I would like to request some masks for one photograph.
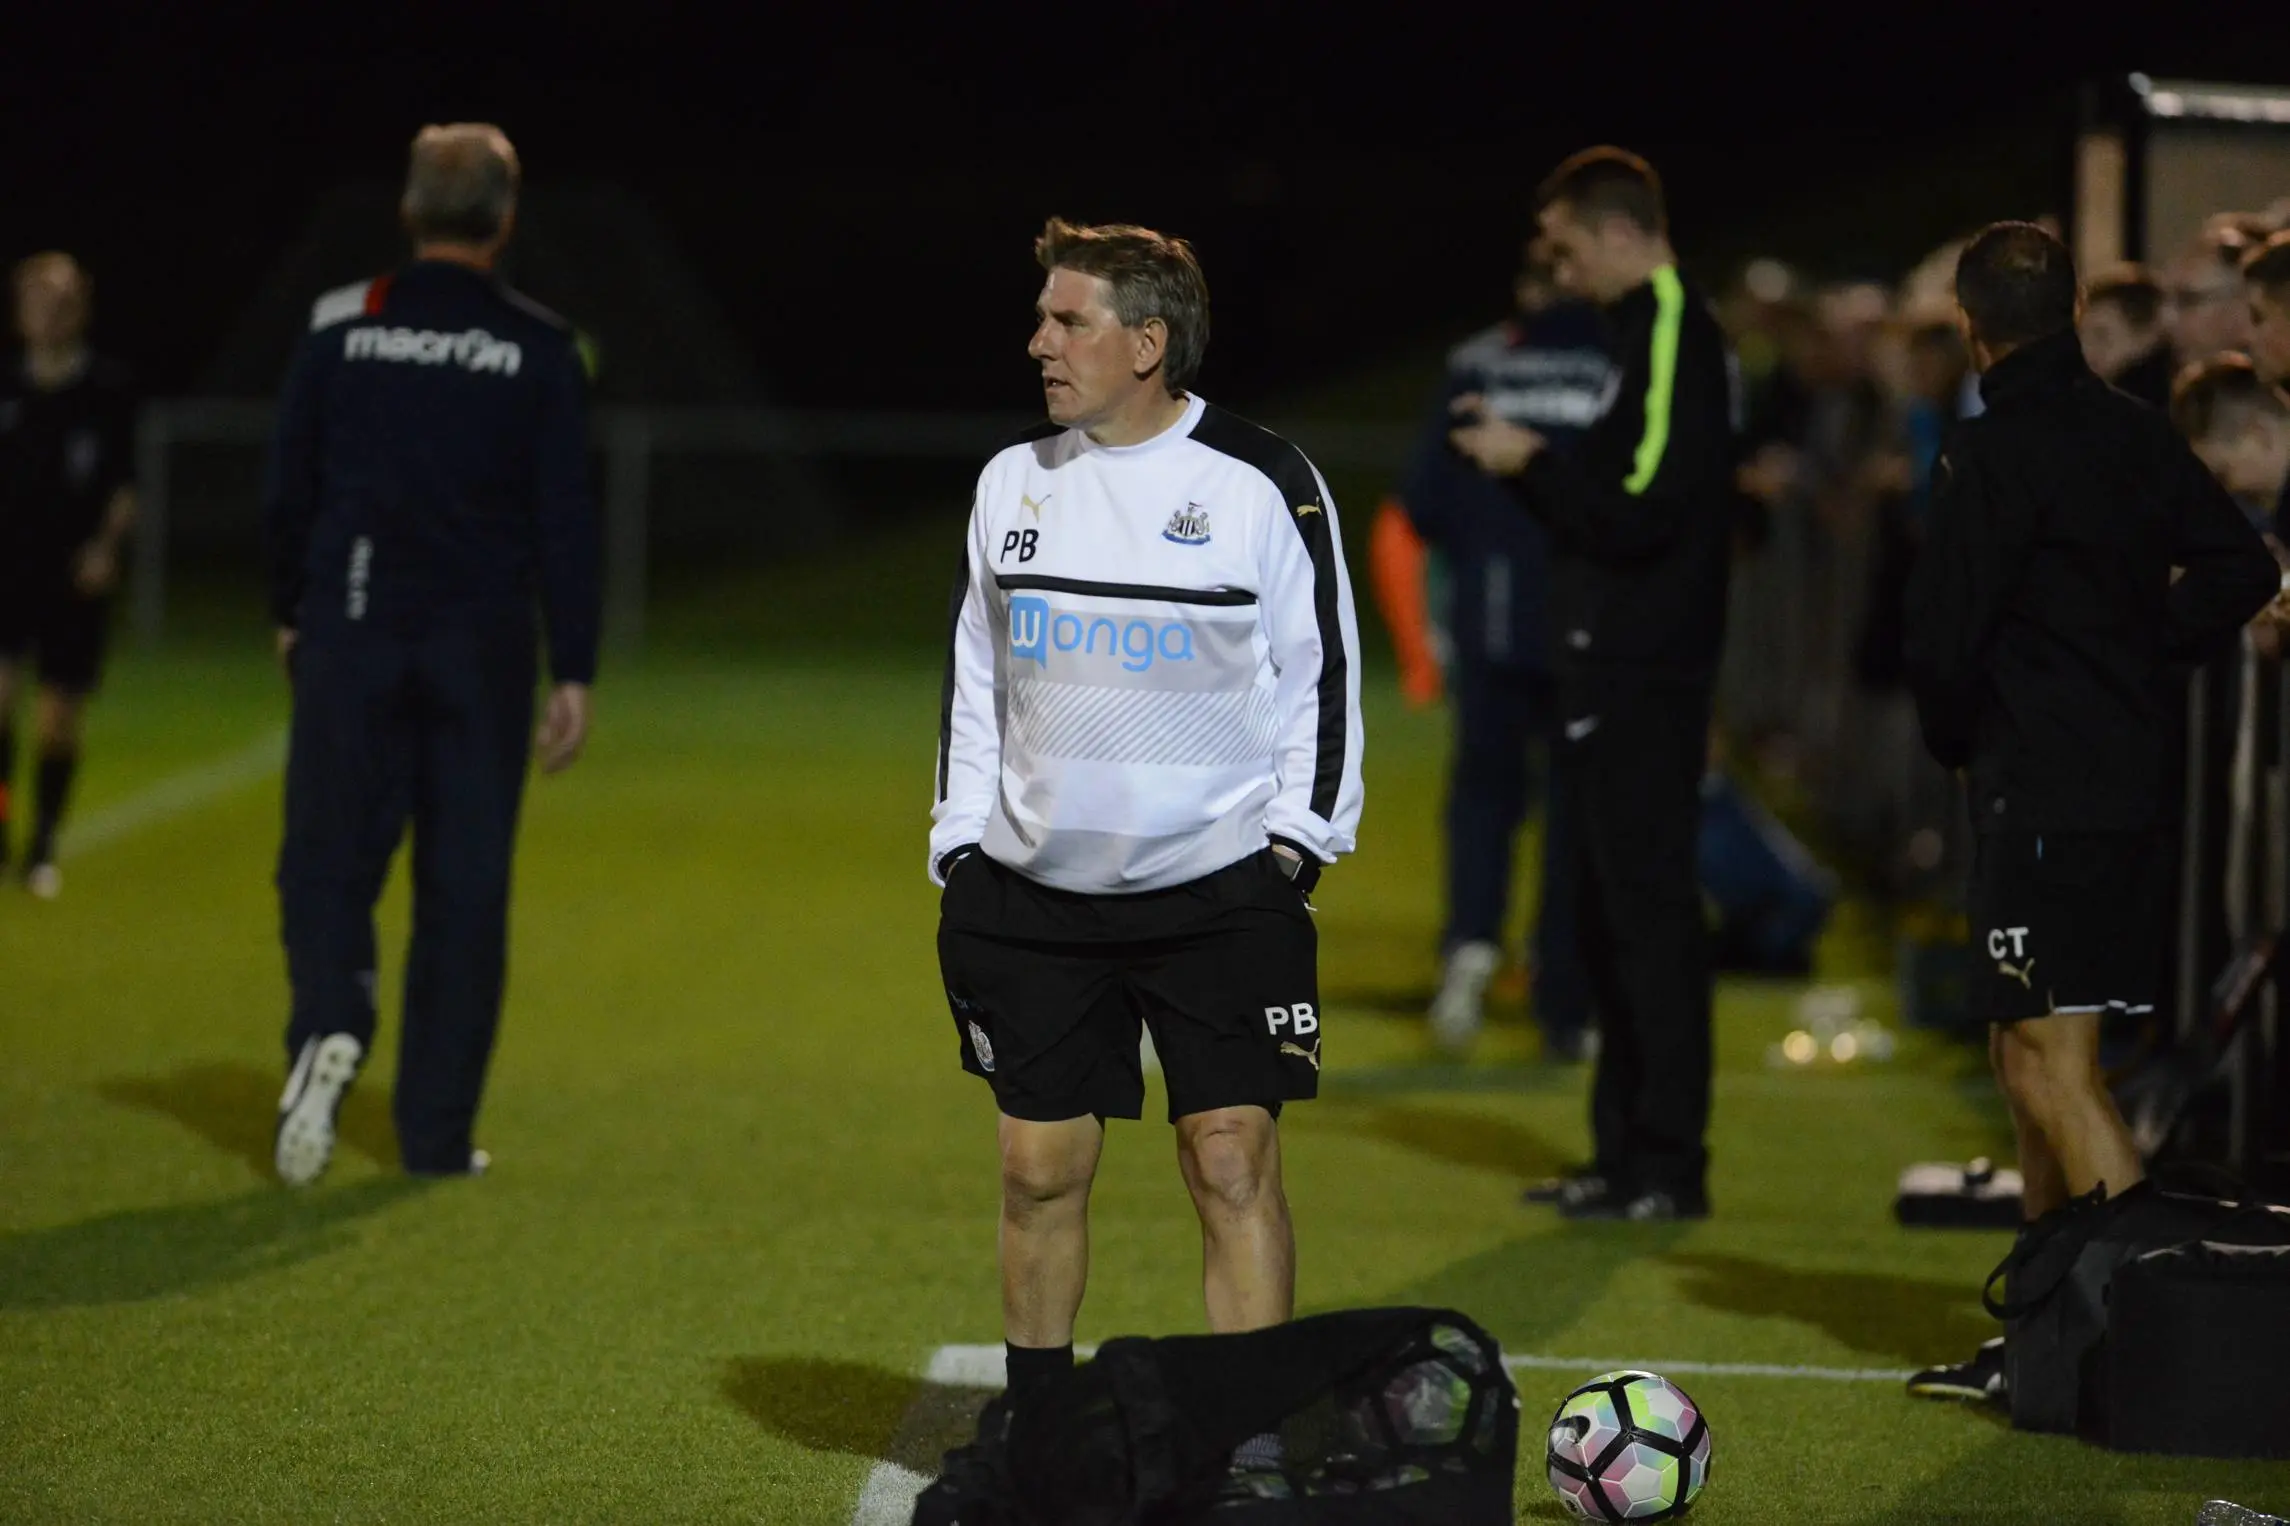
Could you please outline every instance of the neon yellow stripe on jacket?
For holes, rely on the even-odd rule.
[[[1624,490],[1633,496],[1643,494],[1656,476],[1668,442],[1685,297],[1683,285],[1674,267],[1664,266],[1650,276],[1657,305],[1650,346],[1650,374],[1644,406],[1645,430],[1635,452],[1634,469],[1624,483]]]

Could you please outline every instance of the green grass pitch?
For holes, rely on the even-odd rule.
[[[530,793],[517,890],[511,1000],[480,1135],[497,1159],[488,1179],[413,1188],[390,1170],[390,1034],[346,1110],[337,1168],[318,1190],[288,1195],[265,1178],[284,989],[269,879],[279,799],[260,752],[284,710],[258,631],[123,659],[95,718],[80,821],[92,835],[56,905],[0,896],[0,1517],[23,1522],[846,1522],[879,1460],[919,1461],[948,1439],[916,1377],[937,1346],[998,1340],[991,1105],[962,1073],[935,976],[924,846],[937,676],[927,650],[794,641],[817,597],[810,575],[699,610],[606,680],[591,757]],[[1366,847],[1322,889],[1326,1094],[1284,1126],[1305,1310],[1400,1300],[1458,1305],[1521,1354],[1876,1369],[1957,1353],[1989,1332],[1973,1297],[2003,1238],[1896,1229],[1888,1198],[1903,1163],[2000,1150],[1999,1112],[1970,1055],[1913,1036],[1893,1063],[1819,1075],[1768,1071],[1763,1050],[1790,1026],[1797,987],[1732,982],[1721,995],[1713,1220],[1688,1227],[1563,1227],[1516,1194],[1581,1147],[1582,1076],[1539,1067],[1515,1013],[1468,1068],[1430,1063],[1410,1012],[1432,975],[1443,719],[1402,710],[1386,678],[1370,677]],[[1903,1396],[1896,1384],[1759,1376],[1681,1376],[1716,1428],[1714,1480],[1695,1518],[1724,1523],[2188,1522],[2206,1496],[2290,1506],[2290,1468],[2119,1457]],[[1094,1207],[1093,1275],[1082,1338],[1199,1329],[1197,1243],[1163,1123],[1116,1125]],[[1525,1370],[1521,1518],[1562,1518],[1539,1470],[1541,1422],[1584,1370]],[[1840,937],[1825,962],[1889,1013],[1886,987]],[[937,540],[912,601],[936,624]],[[384,903],[385,947],[403,947],[402,887]]]

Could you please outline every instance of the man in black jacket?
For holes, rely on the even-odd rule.
[[[1989,967],[1971,981],[1972,1008],[1991,1023],[1991,1059],[2012,1111],[2029,1219],[2099,1188],[2118,1194],[2142,1178],[2141,1162],[2098,1069],[2100,1018],[2112,1008],[2145,1013],[2156,1003],[2169,932],[2173,818],[2170,753],[2185,684],[2174,663],[2206,656],[2270,601],[2279,575],[2258,534],[2161,415],[2103,384],[2086,364],[2075,333],[2079,290],[2068,249],[2033,224],[2002,223],[1976,236],[1959,259],[1956,293],[1987,408],[1960,426],[1943,460],[1930,537],[1910,586],[1909,665],[1927,745],[1938,762],[1965,775],[1977,841],[1968,905],[1976,954]],[[1918,1373],[1911,1391],[1966,1396],[2001,1394],[2002,1348],[1993,1342],[1970,1364]]]
[[[1531,1191],[1572,1217],[1684,1218],[1705,1216],[1711,1049],[1711,983],[1695,854],[1715,670],[1722,641],[1732,525],[1737,389],[1730,355],[1715,317],[1676,271],[1658,177],[1642,158],[1602,147],[1570,158],[1541,187],[1539,226],[1556,250],[1560,282],[1605,307],[1617,370],[1604,409],[1572,453],[1554,454],[1541,434],[1494,416],[1476,396],[1457,399],[1456,448],[1511,488],[1550,529],[1561,739],[1553,758],[1554,784],[1576,813],[1570,860],[1580,943],[1602,1031],[1592,1110],[1596,1155],[1589,1169]]]

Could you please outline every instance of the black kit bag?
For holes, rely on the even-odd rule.
[[[2236,1211],[2238,1204],[2196,1191],[2179,1190],[2180,1178],[2168,1189],[2151,1179],[2109,1199],[2099,1188],[2030,1224],[1982,1290],[1987,1311],[2006,1325],[2005,1366],[2012,1424],[2026,1431],[2097,1435],[2102,1423],[2100,1347],[2108,1328],[2108,1293],[2117,1269],[2139,1254],[2192,1240]]]
[[[2251,1206],[2210,1227],[2201,1238],[2135,1257],[2117,1271],[2110,1292],[2110,1318],[2102,1365],[2104,1444],[2119,1450],[2216,1457],[2290,1460],[2290,1216],[2290,1209]]]
[[[1511,1526],[1519,1404],[1494,1340],[1467,1317],[1449,1311],[1404,1308],[1345,1311],[1238,1335],[1118,1339],[1016,1409],[1002,1396],[987,1406],[975,1442],[949,1453],[941,1477],[917,1502],[915,1526],[1457,1526]],[[1230,1489],[1233,1450],[1265,1432],[1282,1437],[1279,1467],[1258,1471],[1256,1492],[1235,1498]]]

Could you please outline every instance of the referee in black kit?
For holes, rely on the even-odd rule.
[[[537,741],[546,772],[572,764],[586,737],[600,621],[599,532],[587,481],[584,372],[568,324],[500,283],[491,271],[512,230],[520,171],[513,147],[496,127],[427,127],[415,138],[401,212],[415,249],[403,270],[322,296],[284,391],[267,498],[273,609],[295,696],[278,885],[293,1002],[274,1159],[282,1181],[306,1185],[329,1163],[340,1099],[370,1050],[376,1022],[374,906],[399,839],[411,821],[414,912],[394,1108],[403,1166],[415,1174],[466,1174],[486,1166],[471,1137],[503,994],[512,849],[533,731],[536,668],[535,591],[545,615],[552,687]]]
[[[14,317],[23,348],[15,364],[0,372],[0,869],[11,858],[10,794],[17,752],[13,720],[26,673],[36,659],[39,690],[35,723],[34,815],[23,863],[25,888],[42,899],[54,899],[63,884],[57,861],[61,825],[79,760],[82,722],[100,678],[122,547],[137,515],[132,469],[134,404],[121,368],[90,351],[85,339],[92,314],[92,279],[70,254],[50,250],[24,259],[14,268]]]
[[[2070,253],[2057,238],[2028,223],[2000,223],[1981,232],[1960,255],[1955,288],[1986,410],[1960,425],[1942,458],[1929,538],[1911,583],[1908,663],[1928,747],[1942,765],[1964,772],[1977,839],[1968,904],[1976,960],[1969,1001],[1991,1025],[1990,1057],[2012,1113],[2029,1220],[2088,1193],[2118,1194],[2142,1180],[2141,1161],[2098,1068],[2101,1018],[2110,1010],[2152,1011],[2171,929],[2175,813],[2170,780],[2185,680],[2180,660],[2205,658],[2272,599],[2280,575],[2255,529],[2159,413],[2102,383],[2087,366],[2075,332],[2080,297]],[[2004,1380],[2002,1342],[1992,1341],[1968,1363],[1917,1373],[1914,1393],[1999,1398]]]
[[[1696,852],[1716,664],[1722,642],[1731,541],[1736,390],[1727,342],[1706,303],[1681,277],[1668,239],[1661,183],[1646,161],[1616,148],[1597,148],[1570,158],[1540,188],[1539,226],[1556,254],[1560,284],[1605,308],[1617,371],[1603,411],[1570,454],[1556,454],[1540,434],[1491,415],[1476,396],[1457,399],[1454,445],[1490,475],[1505,479],[1551,530],[1561,739],[1554,747],[1553,786],[1572,810],[1570,865],[1580,945],[1602,1032],[1591,1106],[1596,1155],[1590,1167],[1529,1192],[1570,1217],[1666,1220],[1706,1216],[1712,997]]]

